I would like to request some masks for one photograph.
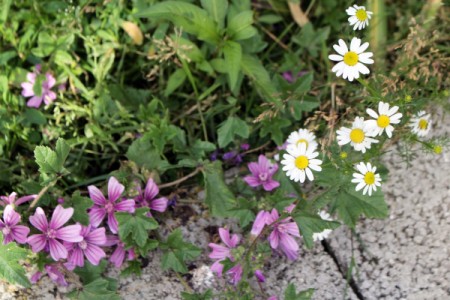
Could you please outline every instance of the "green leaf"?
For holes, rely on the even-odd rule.
[[[335,229],[341,225],[337,222],[324,220],[317,214],[310,213],[305,211],[298,211],[293,217],[297,224],[299,228],[304,241],[307,248],[312,248],[314,244],[313,237],[312,239],[313,233],[317,233],[321,232],[326,229]]]
[[[293,91],[297,94],[303,94],[309,92],[311,88],[311,86],[313,79],[313,72],[312,74],[311,72],[306,75],[302,76],[296,81],[295,86],[295,91]]]
[[[285,140],[285,136],[282,130],[282,128],[289,127],[287,126],[291,125],[291,121],[287,119],[283,118],[274,118],[270,120],[264,120],[262,123],[263,125],[260,132],[260,137],[264,137],[270,133],[271,137],[271,138],[277,145],[281,145],[283,144]]]
[[[240,44],[232,41],[227,41],[225,44],[223,49],[224,53],[225,62],[227,67],[229,77],[229,81],[230,89],[233,91],[237,83],[240,70],[240,66],[242,57],[242,49]]]
[[[245,121],[242,120],[238,117],[230,117],[220,125],[218,131],[218,139],[219,147],[223,148],[235,140],[235,135],[239,136],[243,138],[248,138],[250,131],[248,126]]]
[[[47,124],[47,119],[44,114],[40,111],[36,109],[25,109],[23,123],[27,125],[29,124],[33,124],[42,125]]]
[[[43,146],[37,146],[34,151],[36,163],[39,165],[39,169],[40,173],[56,175],[58,173],[63,173],[65,170],[63,166],[68,155],[70,150],[70,146],[62,139],[58,139],[56,145],[56,151],[51,150],[49,147]]]
[[[89,216],[86,210],[93,206],[93,202],[90,198],[81,196],[80,191],[75,191],[77,192],[74,192],[71,198],[67,200],[65,200],[63,205],[65,208],[72,207],[74,208],[74,213],[72,217],[72,219],[76,222],[78,222],[85,226],[89,225]]]
[[[82,291],[79,292],[77,299],[82,300],[96,300],[100,299],[117,300],[121,299],[116,292],[109,289],[110,285],[109,281],[105,279],[100,278],[86,285],[84,285]]]
[[[177,272],[182,273],[187,273],[188,271],[185,262],[193,259],[197,257],[202,253],[201,249],[195,246],[190,243],[184,241],[182,235],[181,230],[178,228],[171,233],[168,238],[166,242],[161,244],[162,246],[161,248],[165,250],[162,259],[162,266],[163,270],[171,269]]]
[[[199,294],[199,293],[192,294],[185,292],[181,292],[181,297],[182,295],[183,300],[209,300],[213,299],[213,294],[212,290],[209,289],[203,293]]]
[[[178,253],[178,255],[175,253],[170,251],[166,253],[165,252],[162,258],[162,266],[163,270],[167,270],[170,269],[174,270],[176,272],[183,273],[187,273],[188,271],[187,267],[186,267],[182,258]]]
[[[0,277],[12,284],[18,284],[22,286],[27,288],[31,286],[30,282],[25,274],[25,270],[19,262],[20,260],[24,260],[28,255],[28,250],[18,247],[15,242],[11,242],[6,245],[3,245],[3,236],[4,235],[0,234]]]
[[[204,9],[212,16],[219,26],[221,30],[224,26],[224,20],[227,13],[228,7],[228,0],[201,0],[201,4]]]
[[[257,29],[252,26],[253,20],[253,11],[247,10],[248,11],[243,11],[232,18],[229,23],[227,28],[227,32],[230,36],[231,39],[236,41],[250,38],[256,34],[257,34]]]
[[[133,215],[127,212],[116,212],[115,215],[119,224],[119,235],[121,240],[125,240],[130,234],[133,239],[139,247],[144,247],[148,239],[148,231],[158,228],[158,224],[153,218],[145,216],[149,212],[149,208],[144,207],[142,208],[138,208]]]
[[[164,96],[167,97],[172,94],[175,90],[183,84],[187,77],[185,71],[182,69],[178,69],[173,73],[171,74],[167,82],[167,84],[166,88],[164,92]]]
[[[220,36],[218,31],[218,27],[213,19],[209,17],[208,12],[195,5],[189,3],[178,1],[163,1],[165,2],[158,3],[137,13],[135,17],[143,17],[155,20],[169,20],[177,26],[182,27],[185,32],[195,35],[199,39],[212,44],[217,44],[220,39]]]
[[[231,209],[236,201],[234,195],[225,183],[223,178],[223,174],[222,167],[220,161],[216,161],[214,162],[205,164],[203,169],[203,173],[205,182],[205,194],[206,192],[205,201],[206,205],[208,206],[213,216],[221,217],[225,217],[230,215],[229,209]]]
[[[309,300],[312,298],[314,291],[314,289],[312,288],[297,293],[295,287],[291,282],[286,289],[285,292],[284,299],[287,300]]]
[[[354,228],[357,222],[362,214],[369,218],[386,218],[388,215],[388,208],[384,199],[384,195],[380,189],[371,196],[363,195],[361,191],[357,192],[353,189],[355,189],[354,185],[349,185],[347,189],[341,190],[335,199],[331,204],[331,208],[332,212],[336,211],[345,224],[352,228]]]
[[[160,155],[152,143],[150,136],[144,135],[144,136],[134,141],[128,149],[126,155],[128,159],[134,162],[139,166],[150,170],[155,169],[159,166],[162,160]]]

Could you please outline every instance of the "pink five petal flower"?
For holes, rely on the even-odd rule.
[[[264,190],[271,191],[276,188],[279,187],[280,183],[272,179],[272,176],[277,172],[278,168],[278,164],[272,164],[264,155],[260,155],[258,159],[258,163],[252,162],[247,165],[252,174],[248,176],[244,177],[244,181],[251,187],[257,187],[262,185]]]
[[[272,209],[270,218],[269,222],[272,224],[273,230],[269,237],[269,242],[272,248],[276,249],[280,248],[290,260],[294,260],[298,257],[298,253],[299,247],[293,236],[300,237],[300,234],[297,223],[293,222],[291,217],[286,218],[282,220],[279,220],[280,217],[276,209]]]
[[[48,246],[51,256],[55,261],[67,258],[68,252],[61,242],[61,241],[72,242],[79,242],[83,240],[83,238],[80,234],[81,230],[81,225],[70,225],[65,227],[61,227],[73,216],[73,208],[64,209],[61,205],[58,205],[53,212],[52,217],[49,224],[42,208],[38,207],[34,215],[29,218],[31,224],[40,231],[43,233],[32,235],[27,239],[28,244],[32,247],[32,251],[36,253],[41,251]]]
[[[146,186],[143,192],[139,185],[138,190],[139,195],[134,198],[138,206],[143,207],[148,207],[152,210],[160,212],[164,212],[167,208],[168,204],[168,199],[165,197],[155,198],[159,191],[158,187],[151,177],[147,182]],[[146,214],[150,217],[151,213]]]
[[[49,104],[56,99],[56,93],[50,89],[52,89],[56,82],[55,78],[49,73],[45,73],[45,80],[42,81],[41,86],[41,94],[37,95],[35,92],[34,87],[36,83],[36,79],[40,72],[40,68],[36,68],[36,71],[33,73],[27,73],[27,81],[21,84],[22,90],[22,96],[27,97],[25,98],[30,98],[27,103],[27,107],[33,107],[37,108],[41,106],[43,100],[47,106]]]
[[[3,235],[3,244],[7,244],[13,241],[15,241],[21,244],[25,244],[27,240],[27,236],[31,230],[27,227],[22,225],[16,225],[21,221],[21,217],[18,213],[14,211],[12,205],[7,205],[3,212],[3,222],[0,218],[0,229]]]
[[[90,224],[95,227],[98,227],[107,214],[108,218],[107,222],[111,232],[116,233],[118,232],[118,224],[114,214],[116,211],[120,211],[133,213],[135,209],[135,200],[124,200],[117,203],[118,198],[119,199],[125,188],[122,184],[119,183],[115,177],[110,177],[108,184],[108,199],[106,199],[101,191],[96,186],[88,186],[89,194],[94,203],[94,207],[90,209],[89,214],[90,220]]]
[[[82,241],[75,243],[65,242],[64,245],[69,252],[68,259],[68,263],[67,268],[70,270],[76,267],[84,267],[84,255],[92,265],[98,265],[102,258],[106,257],[105,252],[98,246],[103,246],[106,242],[105,228],[99,228],[95,229],[90,225],[88,226],[82,226],[81,235],[84,239]]]
[[[218,260],[211,265],[211,271],[215,272],[220,278],[223,270],[223,266],[220,262],[226,258],[230,258],[230,260],[235,261],[231,253],[231,249],[236,247],[239,243],[240,239],[238,235],[234,234],[230,236],[229,230],[224,228],[219,228],[219,235],[221,239],[225,246],[213,243],[209,243],[209,246],[213,251],[209,254],[209,258],[216,259]]]
[[[49,278],[57,284],[63,286],[68,286],[68,284],[65,279],[64,275],[60,270],[60,268],[56,265],[47,265],[46,264],[45,269]],[[60,266],[61,268],[63,267],[61,266]]]
[[[239,264],[237,264],[226,272],[227,275],[230,276],[230,280],[231,284],[236,285],[239,283],[242,277],[243,269],[241,265]]]
[[[110,246],[117,245],[109,260],[112,264],[113,263],[116,268],[120,268],[122,265],[124,261],[126,256],[127,256],[127,260],[131,260],[135,259],[136,256],[134,250],[132,249],[125,250],[125,246],[123,242],[121,242],[119,238],[115,236],[108,236],[107,239],[107,243],[106,241],[105,246]]]
[[[1,206],[5,206],[8,205],[8,204],[17,206],[24,203],[29,201],[35,198],[38,195],[29,195],[18,198],[16,201],[17,193],[13,192],[8,196],[0,196],[0,204]]]

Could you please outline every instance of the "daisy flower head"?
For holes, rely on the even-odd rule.
[[[369,25],[369,20],[370,20],[373,13],[369,11],[367,11],[365,7],[361,6],[353,5],[354,6],[347,8],[346,12],[349,16],[348,20],[350,25],[353,26],[353,30],[360,30],[364,28]]]
[[[429,132],[431,128],[431,115],[426,113],[425,111],[419,111],[411,120],[409,125],[412,129],[413,134],[414,133],[418,135],[416,136],[422,137],[426,136]]]
[[[381,177],[376,171],[377,168],[369,163],[365,164],[364,162],[361,162],[355,166],[358,172],[353,174],[352,183],[357,183],[355,190],[358,191],[363,189],[363,195],[369,194],[371,197],[372,192],[377,190],[377,186],[381,186]]]
[[[371,52],[363,52],[368,48],[369,44],[368,42],[361,44],[361,39],[354,37],[353,38],[350,43],[350,48],[349,50],[345,42],[341,38],[333,47],[338,54],[333,54],[329,55],[329,59],[333,61],[339,62],[332,68],[332,72],[335,72],[338,77],[342,76],[344,79],[348,79],[350,82],[354,79],[359,78],[359,73],[366,75],[370,73],[370,70],[363,64],[372,64],[375,62],[371,58],[374,54]]]
[[[315,158],[320,154],[314,150],[316,149],[310,148],[307,149],[305,143],[301,143],[297,145],[287,145],[287,153],[283,155],[284,160],[280,161],[283,166],[283,171],[286,171],[286,175],[292,180],[296,182],[300,181],[302,183],[306,181],[306,177],[311,181],[315,180],[313,174],[311,170],[317,171],[321,171],[323,169],[321,167],[322,161]]]
[[[300,129],[297,131],[295,131],[291,133],[288,137],[287,142],[289,144],[297,145],[301,143],[305,144],[307,149],[312,148],[313,150],[317,149],[318,145],[316,141],[316,137],[312,132],[307,129]]]
[[[378,114],[373,110],[369,108],[366,111],[370,116],[374,118],[374,120],[366,120],[367,123],[373,131],[373,136],[380,135],[385,131],[388,137],[391,138],[394,127],[390,124],[396,124],[400,123],[400,121],[402,114],[397,112],[399,108],[398,106],[394,106],[390,108],[388,103],[379,102],[378,109]]]
[[[337,141],[340,146],[350,143],[356,151],[366,152],[366,149],[370,149],[372,143],[378,143],[378,140],[371,138],[373,134],[368,123],[361,117],[356,117],[356,118],[352,125],[352,128],[341,127],[337,132]]]

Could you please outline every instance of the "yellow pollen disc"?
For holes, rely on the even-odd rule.
[[[422,130],[426,130],[428,126],[428,121],[424,119],[420,119],[419,123],[418,124],[419,128]]]
[[[362,129],[356,128],[358,129],[353,129],[350,133],[350,138],[352,142],[357,143],[362,143],[364,141],[365,137],[364,131]]]
[[[371,185],[375,183],[375,174],[372,172],[367,172],[364,177],[364,180],[367,185]]]
[[[305,143],[306,147],[307,148],[308,148],[308,144],[309,145],[307,140],[303,139],[299,139],[296,144],[299,145],[301,143]]]
[[[441,154],[442,152],[442,146],[438,145],[436,145],[435,147],[434,145],[433,151],[437,154]]]
[[[383,128],[387,127],[390,123],[390,118],[388,116],[384,115],[380,115],[377,121],[377,125],[382,128]]]
[[[297,168],[302,170],[308,167],[309,163],[309,161],[307,157],[305,156],[298,156],[295,160],[295,165]]]
[[[358,62],[358,54],[352,51],[350,51],[346,53],[343,58],[344,63],[349,66],[353,66],[357,64]]]
[[[357,9],[355,16],[356,14],[357,19],[360,21],[365,21],[367,18],[367,14],[365,10],[363,9],[359,9],[358,11]]]

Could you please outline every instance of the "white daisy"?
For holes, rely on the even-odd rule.
[[[431,116],[424,111],[419,111],[411,120],[409,125],[412,129],[413,134],[414,133],[418,135],[416,136],[422,137],[426,136],[429,132],[431,128]]]
[[[297,145],[287,145],[287,153],[283,155],[284,160],[280,161],[283,166],[283,171],[286,171],[287,176],[292,180],[296,182],[300,181],[302,184],[305,180],[307,176],[310,181],[315,180],[311,170],[317,171],[321,171],[323,169],[321,167],[322,161],[315,158],[320,154],[314,151],[314,149],[310,148],[306,149],[306,143],[301,143]]]
[[[374,135],[373,134],[370,129],[370,126],[366,123],[362,117],[356,117],[351,129],[345,127],[341,127],[337,132],[337,139],[339,145],[344,145],[349,143],[353,146],[356,151],[360,151],[365,154],[366,149],[370,149],[372,143],[378,143],[378,140],[369,137]]]
[[[313,235],[312,237],[315,242],[318,241],[320,241],[326,239],[332,231],[331,229],[326,229],[321,232],[317,233],[313,233]],[[323,220],[332,221],[332,219],[330,215],[326,212],[325,211],[321,211],[320,210],[319,215]]]
[[[369,20],[370,20],[373,13],[369,11],[367,11],[365,7],[361,6],[353,5],[353,7],[349,7],[346,11],[349,16],[348,20],[350,25],[353,26],[354,24],[353,30],[360,30],[364,28],[369,25]]]
[[[345,42],[341,39],[338,41],[339,45],[335,44],[333,47],[339,55],[335,54],[329,55],[329,59],[335,61],[340,62],[332,68],[332,72],[335,72],[338,77],[342,76],[345,79],[351,80],[359,78],[359,73],[364,74],[369,74],[370,70],[363,64],[372,64],[375,62],[370,58],[374,54],[371,52],[363,52],[368,48],[369,44],[368,42],[361,45],[361,39],[353,37],[350,44],[350,52]]]
[[[308,149],[312,148],[313,150],[317,149],[318,145],[315,135],[310,131],[307,129],[300,129],[297,131],[295,131],[291,133],[288,137],[287,142],[289,144],[297,145],[301,143],[305,144],[307,149]]]
[[[371,196],[373,191],[377,190],[376,186],[381,186],[381,179],[380,175],[376,173],[376,167],[371,165],[370,163],[365,164],[364,162],[361,162],[355,166],[359,173],[353,173],[353,178],[351,182],[353,183],[357,183],[355,190],[358,191],[364,188],[363,193],[364,196],[368,192],[369,196]]]
[[[401,120],[402,114],[397,112],[399,108],[398,106],[394,106],[391,108],[389,108],[389,103],[379,102],[378,109],[378,114],[373,110],[369,108],[365,111],[376,120],[366,120],[367,123],[373,131],[374,136],[383,134],[384,129],[388,137],[391,138],[394,127],[390,124],[396,124],[400,123],[400,118]]]

